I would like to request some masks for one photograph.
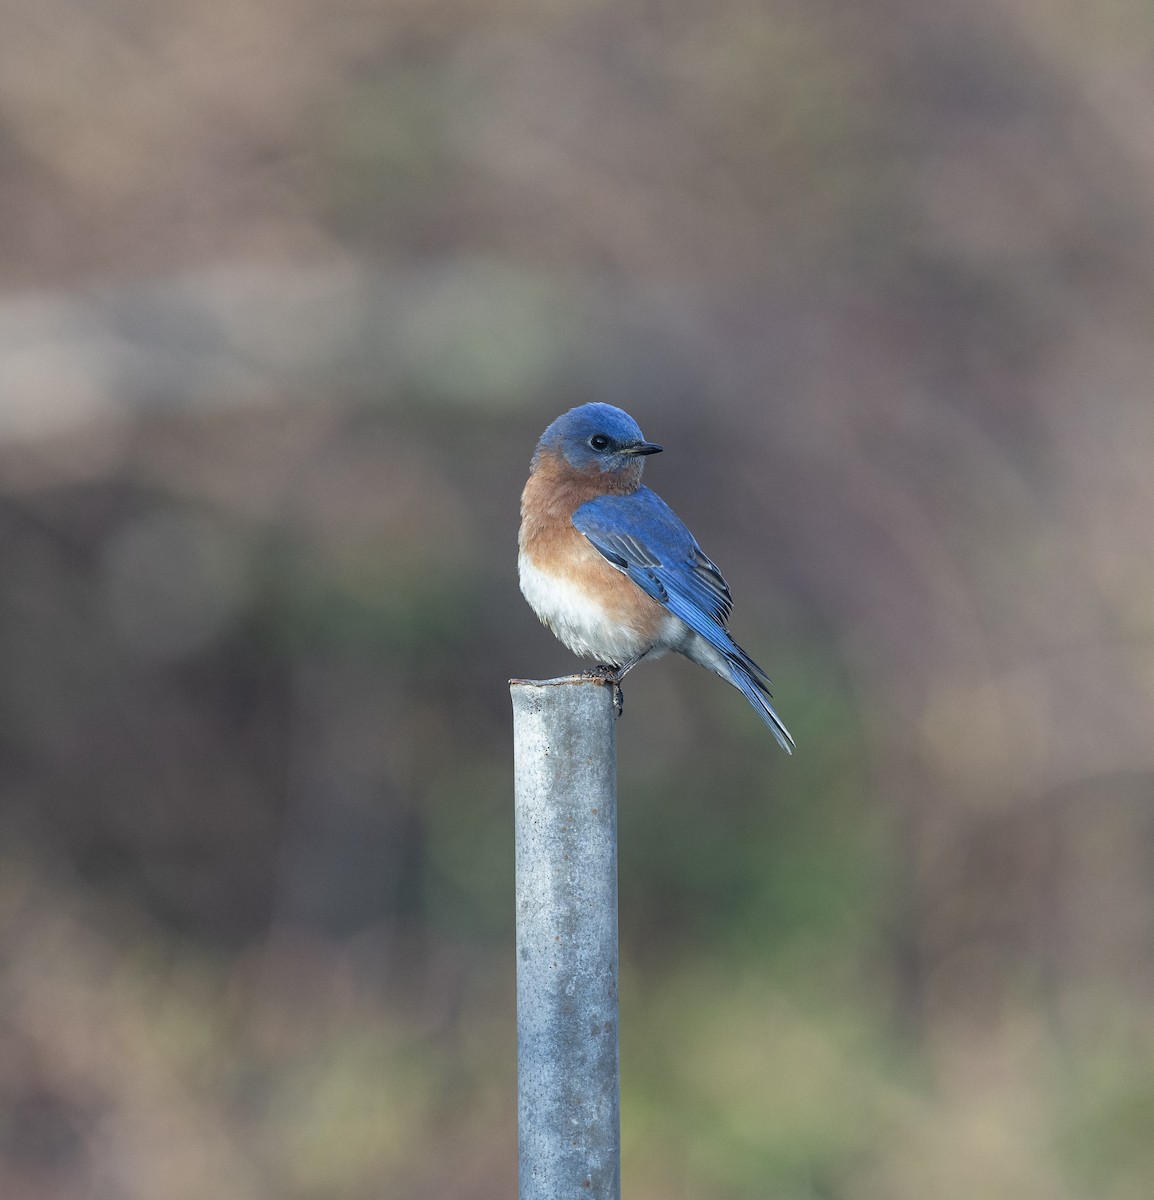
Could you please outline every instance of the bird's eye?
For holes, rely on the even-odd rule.
[[[602,434],[594,434],[589,441],[589,445],[596,451],[604,451],[610,445],[610,439],[606,436]]]

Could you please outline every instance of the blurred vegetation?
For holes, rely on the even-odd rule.
[[[509,1197],[516,1173],[508,677],[565,674],[574,664],[518,597],[514,554],[518,494],[537,433],[564,407],[594,399],[625,405],[666,449],[649,474],[731,579],[737,637],[771,672],[799,753],[786,760],[736,694],[686,662],[665,660],[631,675],[620,736],[624,1190],[631,1200],[1143,1200],[1154,1192],[1154,211],[1154,20],[1137,0],[823,4],[375,3],[368,0],[98,0],[85,6],[12,0],[0,45],[0,1191],[5,1200],[362,1200]]]

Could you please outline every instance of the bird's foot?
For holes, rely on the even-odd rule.
[[[621,685],[621,669],[612,665],[598,664],[582,673],[584,677],[596,680],[611,686],[614,706],[618,719],[623,713],[624,700]]]

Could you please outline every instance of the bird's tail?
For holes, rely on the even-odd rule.
[[[724,663],[728,670],[719,672],[727,681],[740,690],[770,729],[779,744],[787,753],[792,754],[795,745],[794,740],[775,710],[771,702],[770,681],[760,667],[734,643],[733,649],[723,654]]]

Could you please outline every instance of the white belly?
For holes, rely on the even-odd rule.
[[[665,644],[655,648],[653,639],[624,624],[608,619],[602,607],[565,579],[542,571],[535,567],[522,551],[518,561],[521,590],[530,605],[545,625],[571,650],[580,656],[593,658],[610,665],[620,665],[648,650],[654,658],[665,651]],[[671,615],[670,622],[683,624]]]

